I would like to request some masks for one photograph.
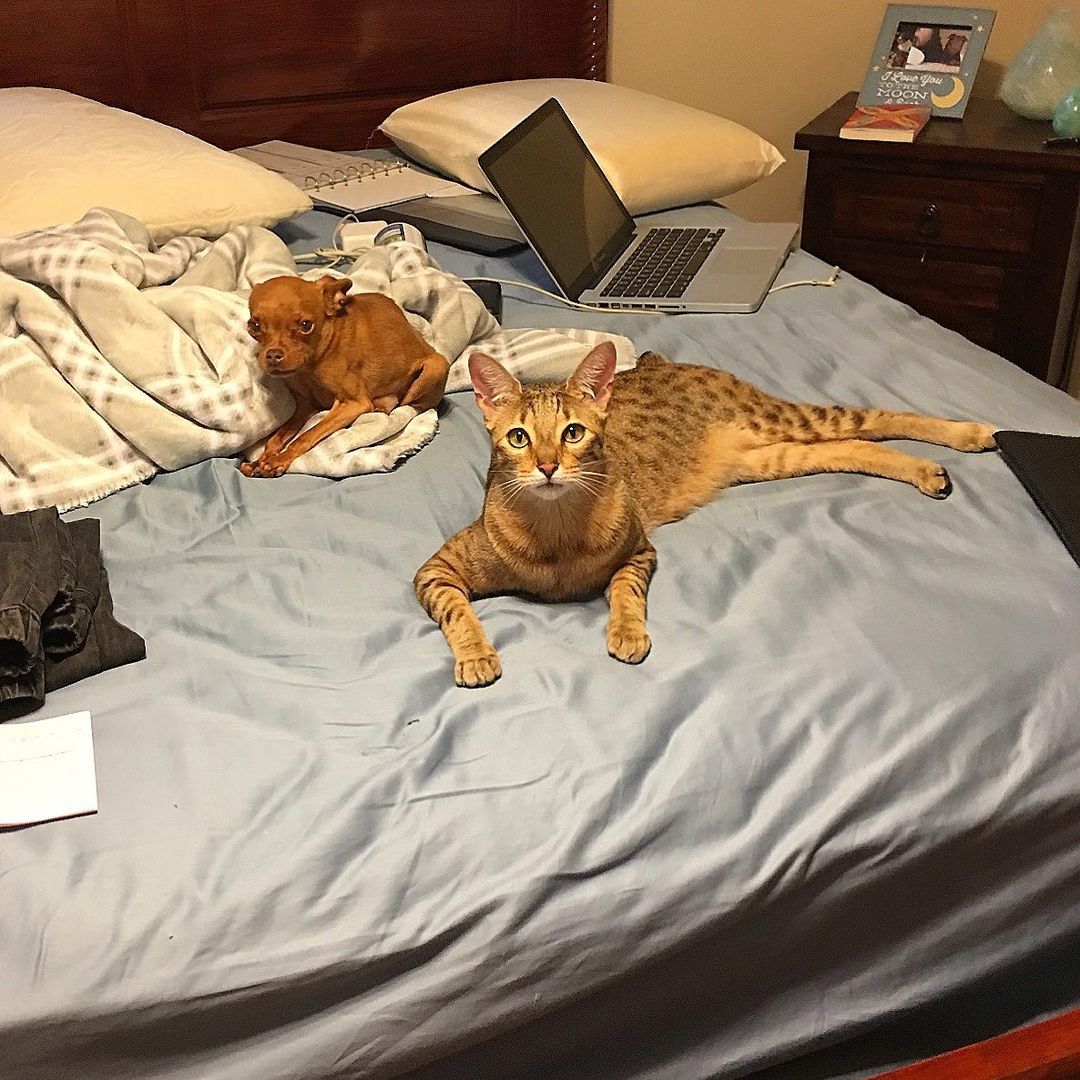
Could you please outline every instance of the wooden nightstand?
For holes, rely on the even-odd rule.
[[[856,94],[848,94],[796,134],[794,146],[810,152],[801,244],[806,250],[848,271],[1047,381],[1059,382],[1072,347],[1080,247],[1080,150],[1047,150],[1041,142],[1052,134],[1049,123],[1021,120],[997,100],[972,100],[963,121],[933,118],[912,144],[841,140],[837,131],[853,110]]]

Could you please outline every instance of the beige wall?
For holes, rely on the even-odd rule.
[[[611,81],[730,117],[769,138],[789,160],[772,176],[726,200],[738,211],[756,220],[800,220],[805,174],[805,152],[792,150],[793,133],[842,94],[861,85],[885,10],[885,0],[611,0]],[[973,92],[985,96],[995,92],[1003,67],[1057,3],[1040,0],[982,0],[998,13]]]

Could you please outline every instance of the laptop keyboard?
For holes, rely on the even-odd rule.
[[[653,228],[621,267],[616,275],[601,292],[601,296],[676,298],[681,297],[696,273],[723,234],[724,229],[688,228]]]

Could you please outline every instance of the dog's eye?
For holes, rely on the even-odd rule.
[[[310,320],[304,319],[299,322],[298,327],[301,334],[310,334],[314,328],[314,323]]]
[[[562,437],[566,443],[577,443],[581,441],[585,434],[585,429],[583,425],[576,423],[571,423],[564,429]]]
[[[251,319],[248,324],[249,333],[253,336],[257,336],[260,332],[261,328],[259,321],[256,319]]]
[[[519,449],[528,446],[530,441],[528,433],[522,428],[512,428],[507,432],[506,439],[510,446]]]

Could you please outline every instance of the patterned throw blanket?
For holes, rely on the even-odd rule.
[[[55,504],[62,510],[86,504],[165,470],[174,470],[211,457],[234,455],[255,447],[292,413],[292,398],[284,384],[263,377],[255,364],[255,345],[246,332],[247,297],[254,283],[297,270],[285,243],[266,229],[241,226],[215,241],[180,236],[156,248],[142,224],[118,212],[97,209],[73,224],[0,240],[0,512],[11,513]],[[357,290],[390,294],[430,344],[453,361],[447,391],[469,387],[467,360],[473,348],[483,348],[524,379],[564,378],[592,345],[605,338],[617,341],[620,369],[635,363],[629,340],[580,330],[502,330],[472,291],[416,246],[400,243],[367,251],[348,270]],[[437,414],[401,407],[389,415],[365,416],[299,458],[290,471],[338,477],[387,470],[431,440],[437,429]]]

